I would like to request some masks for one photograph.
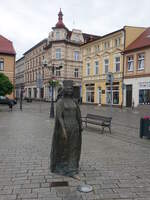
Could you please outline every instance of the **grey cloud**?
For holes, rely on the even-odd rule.
[[[123,27],[124,25],[143,26],[149,26],[150,12],[149,14],[150,1],[148,0],[128,0],[75,0],[77,1],[69,0],[45,0],[41,1],[35,0],[0,0],[1,4],[0,9],[1,16],[0,27],[0,34],[1,34],[7,37],[11,40],[13,40],[15,48],[18,54],[17,57],[18,59],[22,53],[47,36],[52,27],[56,24],[57,20],[57,15],[61,6],[64,16],[64,23],[69,29],[76,28],[80,29],[84,32],[90,33],[98,35],[102,35],[116,30]]]

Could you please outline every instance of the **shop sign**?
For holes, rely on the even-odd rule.
[[[150,81],[146,82],[140,82],[139,84],[139,88],[142,89],[150,89]]]

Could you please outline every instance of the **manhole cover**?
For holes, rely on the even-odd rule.
[[[81,192],[87,193],[92,191],[93,190],[92,186],[88,185],[81,185],[77,187],[77,190]]]
[[[50,187],[62,187],[69,186],[67,181],[63,181],[61,182],[52,182],[50,183]]]

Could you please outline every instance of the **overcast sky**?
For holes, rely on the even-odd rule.
[[[99,35],[103,35],[121,28],[125,25],[139,26],[150,27],[150,0],[83,0],[0,0],[0,34],[6,37],[12,41],[16,50],[17,54],[17,59],[21,57],[24,52],[43,39],[47,37],[52,28],[57,22],[59,9],[61,8],[64,15],[63,20],[65,25],[71,30],[74,28],[80,29],[84,32]]]

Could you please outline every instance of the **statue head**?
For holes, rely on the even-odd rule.
[[[67,96],[72,97],[73,95],[73,81],[71,80],[64,80],[63,83],[63,92],[64,96]]]

